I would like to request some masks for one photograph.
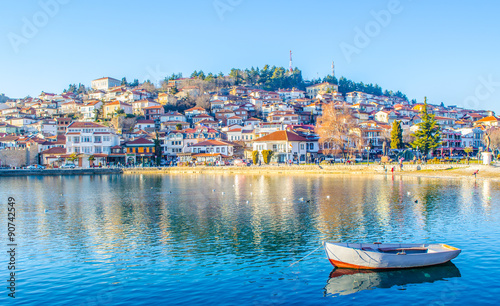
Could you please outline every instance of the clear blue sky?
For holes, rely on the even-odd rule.
[[[289,50],[293,50],[295,66],[302,70],[305,78],[310,79],[330,73],[332,59],[336,65],[336,75],[368,83],[377,83],[385,89],[399,90],[420,101],[427,95],[430,103],[441,103],[500,111],[500,58],[498,54],[500,43],[498,36],[500,3],[496,1],[450,1],[400,0],[393,8],[390,1],[312,1],[210,0],[188,1],[109,1],[43,0],[39,1],[3,1],[0,10],[0,91],[11,97],[21,97],[38,94],[42,91],[60,92],[71,83],[83,83],[90,86],[90,80],[104,76],[121,78],[158,81],[166,75],[181,72],[186,76],[195,70],[227,74],[232,67],[239,68],[261,67],[267,64],[287,67]],[[390,21],[378,21],[372,13],[382,10],[389,12]],[[371,36],[368,41],[356,40],[356,28]],[[64,2],[51,10],[44,9],[42,3],[54,3]],[[35,33],[29,31],[26,20],[35,24]],[[351,52],[348,56],[343,47]]]

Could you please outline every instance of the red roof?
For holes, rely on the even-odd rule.
[[[138,138],[132,141],[127,142],[126,145],[141,145],[146,144],[148,145],[155,144],[151,141],[146,139],[141,137],[142,138]]]
[[[255,140],[255,142],[264,141],[307,141],[307,139],[298,135],[295,133],[288,131],[277,131],[272,133]]]
[[[66,148],[58,147],[53,147],[41,152],[40,154],[52,154],[57,155],[66,154]]]
[[[74,121],[76,122],[72,122],[68,127],[69,128],[106,128],[106,126],[91,122],[84,122]]]
[[[184,112],[190,112],[195,110],[206,111],[204,108],[198,107],[195,107],[188,109]]]
[[[192,145],[193,147],[204,146],[223,146],[232,145],[225,142],[214,140],[205,140],[207,141],[200,142],[196,144]]]

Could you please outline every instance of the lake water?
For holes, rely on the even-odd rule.
[[[500,296],[498,277],[500,273],[500,186],[498,182],[420,178],[341,176],[229,175],[188,174],[184,175],[132,175],[0,178],[0,195],[4,208],[0,218],[0,225],[3,230],[0,276],[3,281],[0,298],[0,305],[14,302],[7,295],[7,198],[15,197],[16,213],[16,305],[23,305],[201,305],[303,305],[342,304],[379,305],[387,303],[430,305],[455,304],[497,304]],[[320,247],[323,240],[355,242],[443,242],[464,250],[451,264],[423,269],[374,273],[356,273],[334,270]]]

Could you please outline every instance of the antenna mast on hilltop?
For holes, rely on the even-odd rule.
[[[293,72],[292,59],[292,52],[290,49],[290,57],[289,70],[291,74]]]
[[[335,77],[335,70],[334,61],[332,61],[332,77]]]

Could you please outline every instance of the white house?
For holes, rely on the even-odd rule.
[[[100,109],[102,105],[102,101],[91,101],[86,104],[80,107],[80,112],[82,113],[83,117],[83,121],[94,121],[96,114],[96,112]]]
[[[253,141],[253,151],[259,151],[261,156],[263,150],[271,150],[274,152],[272,160],[280,163],[290,161],[297,161],[304,164],[306,160],[307,149],[306,145],[309,141],[307,139],[291,131],[277,131],[257,139]]]
[[[375,112],[374,119],[377,121],[391,124],[394,121],[398,118],[395,112],[393,111],[380,111],[376,113]]]
[[[121,81],[118,80],[113,78],[108,77],[104,77],[102,78],[93,80],[91,83],[91,87],[92,89],[101,90],[106,90],[113,87],[122,85],[121,84]]]
[[[170,112],[163,114],[160,118],[160,122],[169,122],[171,121],[184,122],[186,121],[186,117],[180,113],[178,112]]]
[[[192,153],[220,153],[227,156],[232,156],[233,154],[233,145],[229,143],[223,141],[213,140],[207,140],[192,145],[190,146],[191,152]]]
[[[111,147],[118,145],[120,143],[119,138],[110,128],[93,122],[80,122],[73,122],[67,127],[66,134],[66,146],[68,154],[74,153],[95,154],[109,154],[111,151]]]

